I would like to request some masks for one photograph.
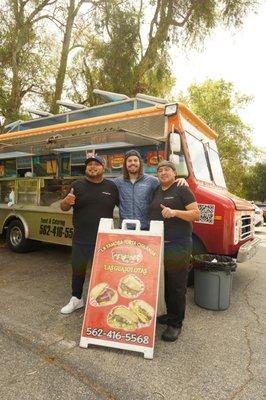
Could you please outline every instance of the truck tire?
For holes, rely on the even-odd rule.
[[[13,252],[22,253],[27,252],[31,250],[33,246],[33,241],[25,237],[25,230],[23,224],[20,220],[17,219],[10,222],[7,229],[6,237],[6,241],[8,246]]]

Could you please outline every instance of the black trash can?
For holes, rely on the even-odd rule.
[[[201,307],[212,310],[225,310],[229,307],[230,301],[230,297],[232,286],[232,280],[233,276],[232,274],[236,269],[236,261],[230,257],[211,254],[202,254],[200,255],[194,256],[194,272],[195,276],[194,287],[194,297],[195,303]]]

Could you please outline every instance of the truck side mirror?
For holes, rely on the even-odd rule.
[[[5,122],[5,117],[1,115],[0,116],[0,125],[1,127],[4,126]]]
[[[170,135],[170,153],[177,153],[181,151],[181,144],[180,135],[174,132],[173,131]]]
[[[173,162],[175,164],[177,173],[177,176],[182,177],[187,177],[188,175],[188,171],[184,156],[182,155],[170,154],[169,159],[169,161]]]

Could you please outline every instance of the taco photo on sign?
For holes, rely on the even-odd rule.
[[[133,300],[129,305],[130,310],[134,312],[137,316],[140,324],[143,326],[149,326],[154,316],[154,308],[144,300]]]
[[[121,305],[121,306],[114,307],[108,315],[107,318],[107,323],[110,327],[124,330],[128,331],[137,329],[139,321],[137,315],[130,310],[130,309],[126,307]]]
[[[119,294],[123,297],[130,298],[135,298],[139,296],[144,291],[145,287],[143,281],[135,275],[131,274],[124,276],[120,281],[118,286],[118,290]]]
[[[102,282],[93,287],[90,293],[90,304],[93,306],[104,306],[111,305],[116,303],[118,299],[118,295],[116,291],[110,287],[109,287],[108,283],[104,282]]]

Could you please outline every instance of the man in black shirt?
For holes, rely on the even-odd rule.
[[[68,314],[84,306],[82,295],[83,286],[85,278],[87,266],[91,263],[93,257],[98,228],[99,222],[101,218],[113,218],[113,212],[115,205],[118,205],[119,199],[117,186],[112,182],[103,178],[105,165],[103,160],[97,155],[93,155],[86,159],[85,164],[86,165],[85,178],[77,180],[71,185],[71,189],[69,193],[63,200],[60,205],[62,211],[68,211],[73,206],[73,220],[74,232],[72,244],[72,296],[69,303],[61,309],[61,314]]]
[[[199,210],[194,195],[187,186],[179,186],[175,185],[176,173],[175,165],[171,162],[165,160],[160,162],[157,169],[160,186],[155,190],[150,207],[150,220],[164,220],[164,241],[165,239],[164,252],[165,282],[165,297],[167,312],[168,314],[158,317],[158,322],[167,325],[167,329],[162,333],[162,339],[166,341],[176,341],[180,333],[185,314],[186,296],[186,288],[188,269],[192,248],[192,221],[199,220]]]

